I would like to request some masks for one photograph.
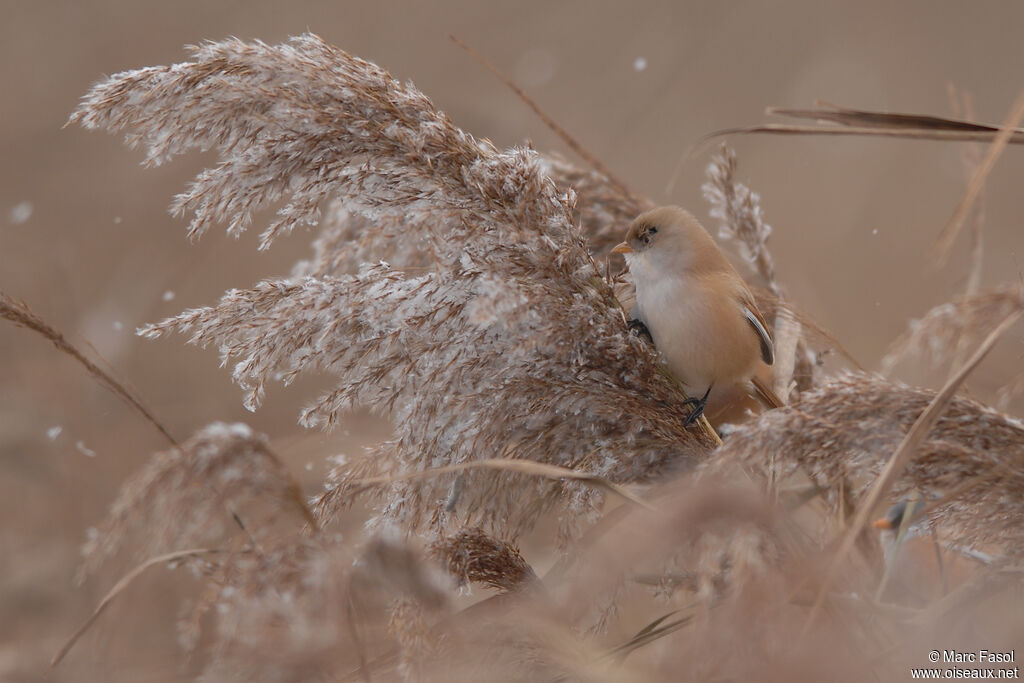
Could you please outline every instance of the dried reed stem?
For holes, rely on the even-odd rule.
[[[65,642],[51,660],[49,666],[50,671],[57,666],[77,642],[99,617],[114,599],[136,579],[148,569],[156,565],[172,563],[179,560],[217,553],[226,552],[218,549],[194,548],[162,554],[149,559],[135,567],[121,578],[100,601],[89,616]]]
[[[165,427],[156,419],[148,408],[122,383],[91,361],[65,338],[61,332],[47,323],[37,315],[23,302],[16,301],[4,293],[0,291],[0,316],[18,325],[33,330],[51,341],[58,350],[72,357],[85,368],[88,374],[134,409],[161,433],[173,447],[178,444]]]
[[[1017,97],[998,133],[992,140],[986,154],[976,169],[961,200],[936,240],[933,249],[933,257],[939,265],[945,264],[951,248],[970,210],[981,191],[989,174],[1008,144],[1021,132],[1016,129],[1024,115],[1024,90]]]
[[[643,499],[625,488],[605,478],[563,467],[537,462],[509,459],[487,459],[406,473],[365,479],[353,482],[345,490],[346,495],[355,496],[370,489],[402,482],[477,469],[487,469],[524,474],[558,480],[572,480],[587,483],[615,494],[624,500],[642,507],[651,507]],[[328,503],[331,495],[321,498],[321,503]]]
[[[609,180],[621,193],[634,201],[638,201],[635,195],[626,183],[612,173],[610,169],[548,115],[521,89],[488,60],[468,45],[453,35],[449,35],[449,39],[468,53],[504,84],[532,110],[542,121],[551,130],[574,152],[587,163],[597,172]]]

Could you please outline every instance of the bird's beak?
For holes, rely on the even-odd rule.
[[[892,523],[886,518],[881,518],[872,522],[872,527],[877,529],[892,530],[893,528]]]
[[[633,251],[627,242],[622,242],[613,248],[610,253],[622,253],[620,254],[632,253]]]

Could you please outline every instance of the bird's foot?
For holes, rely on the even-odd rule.
[[[628,328],[631,333],[644,340],[648,343],[653,343],[653,339],[648,328],[641,320],[635,318],[628,321]]]
[[[688,428],[702,416],[710,394],[711,388],[710,385],[701,399],[691,397],[684,400],[682,404],[694,407],[692,411],[686,419],[684,423],[684,428]]]

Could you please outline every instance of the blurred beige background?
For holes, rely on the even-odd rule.
[[[453,33],[484,54],[615,172],[656,201],[684,204],[706,219],[708,210],[699,193],[708,150],[687,160],[673,192],[665,184],[683,153],[710,130],[761,122],[765,106],[809,107],[816,98],[856,108],[951,115],[949,86],[971,96],[977,120],[999,123],[1024,84],[1024,4],[941,2],[443,2],[165,2],[116,0],[21,2],[0,3],[2,158],[0,185],[0,290],[24,301],[78,344],[90,344],[181,439],[211,420],[244,420],[266,434],[310,492],[316,490],[327,468],[325,456],[360,447],[383,432],[381,421],[357,414],[335,435],[304,434],[295,421],[304,399],[326,384],[312,379],[289,388],[271,386],[264,409],[249,415],[214,349],[198,350],[176,338],[147,342],[132,335],[137,325],[214,301],[224,289],[283,274],[308,250],[309,232],[280,240],[269,253],[257,253],[253,233],[238,242],[214,233],[192,246],[184,237],[187,221],[167,215],[170,199],[212,157],[188,156],[159,169],[142,169],[140,152],[126,149],[117,137],[61,126],[91,83],[111,72],[184,60],[183,44],[232,36],[275,43],[306,30],[413,81],[462,127],[504,146],[532,140],[537,149],[567,151],[534,115],[501,84],[446,38]],[[945,270],[930,269],[926,251],[962,196],[966,174],[963,144],[880,139],[747,137],[731,140],[740,158],[740,175],[763,197],[779,279],[795,302],[834,334],[870,370],[909,320],[964,288],[968,260],[965,236]],[[163,443],[155,432],[36,334],[1,323],[0,348],[0,680],[39,680],[46,660],[113,583],[115,572],[76,588],[71,581],[86,528],[100,519],[121,481]],[[173,661],[175,598],[138,588],[131,594],[152,610],[111,609],[53,678],[57,680],[143,680],[129,673],[153,650]],[[1010,148],[986,185],[984,284],[1020,281],[1024,257],[1020,188],[1024,149]],[[1006,337],[970,384],[975,395],[990,402],[996,388],[1023,368],[1020,327]]]

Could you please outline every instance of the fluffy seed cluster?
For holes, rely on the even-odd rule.
[[[739,244],[742,256],[755,267],[763,282],[776,296],[780,293],[775,278],[774,262],[767,248],[767,241],[772,231],[771,226],[765,220],[758,195],[736,179],[738,162],[735,152],[723,145],[707,168],[707,182],[701,187],[704,195],[711,205],[710,215],[719,220],[719,237],[726,240],[733,240]]]

